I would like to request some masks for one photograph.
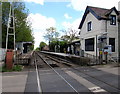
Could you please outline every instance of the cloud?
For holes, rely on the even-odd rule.
[[[82,18],[79,18],[75,20],[71,23],[66,21],[62,23],[62,25],[64,28],[65,29],[71,28],[75,30],[78,30],[78,27],[80,23],[81,19]]]
[[[53,26],[54,28],[56,26],[56,22],[54,18],[50,17],[47,17],[42,15],[38,13],[34,14],[31,13],[28,17],[28,19],[31,23],[32,21],[32,28],[34,29],[38,29],[45,30],[45,29]]]
[[[37,30],[33,30],[33,35],[35,39],[35,42],[34,47],[35,45],[34,49],[35,48],[39,47],[40,42],[43,42],[41,41],[45,42],[46,42],[46,41],[43,36],[44,36],[45,32],[44,30],[39,30],[35,29]]]
[[[34,2],[34,3],[43,5],[44,4],[44,0],[23,0],[26,2]]]
[[[56,20],[55,19],[51,17],[47,17],[42,15],[38,13],[34,14],[31,13],[31,15],[30,13],[27,19],[27,21],[31,23],[31,26],[33,30],[33,34],[35,38],[35,48],[39,46],[40,42],[42,41],[46,42],[45,41],[43,37],[46,31],[46,28],[53,27],[57,26],[56,25]]]
[[[66,21],[62,23],[62,26],[65,28],[62,30],[66,30],[69,31],[71,29],[77,31],[77,35],[79,32],[79,31],[78,27],[82,18],[79,18],[75,20],[71,23],[70,22],[66,22]],[[62,32],[61,35],[64,35],[66,33]],[[68,31],[67,34],[69,35]]]
[[[115,6],[117,8],[118,8],[118,4],[119,0],[71,0],[71,3],[68,4],[67,7],[71,7],[77,11],[85,11],[86,6],[92,6],[104,8],[108,8],[109,9]]]
[[[71,15],[70,17],[66,12],[64,15],[64,17],[67,19],[72,19]]]

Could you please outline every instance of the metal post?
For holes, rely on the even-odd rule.
[[[9,35],[8,31],[9,33],[10,22],[11,10],[11,3],[10,5],[10,9],[8,21],[7,27],[7,31],[6,42],[6,50],[7,52],[8,44],[8,33]]]
[[[13,27],[14,39],[14,52],[16,50],[15,43],[15,22],[14,11],[14,7],[12,10],[13,22]]]
[[[98,47],[97,44],[97,34],[96,36],[96,63],[97,61],[98,54],[97,47]]]
[[[2,2],[0,0],[0,48],[2,48]]]
[[[13,44],[14,48],[13,46],[14,54],[13,58],[14,56],[14,62],[15,60],[16,53],[15,49],[16,51],[15,46],[15,24],[14,13],[13,2],[10,2],[10,8],[8,20],[7,29],[6,42],[6,52],[8,48],[9,38],[9,36],[13,36],[14,40],[14,46]],[[12,31],[13,32],[10,32],[10,28]]]
[[[9,36],[12,36],[10,35],[14,36],[14,48],[13,48],[15,52],[15,25],[14,12],[13,3],[10,3],[10,9],[8,21],[7,29],[6,42],[6,51],[8,48]],[[9,30],[10,28],[14,31],[11,33],[9,33]],[[11,22],[12,26],[11,28],[10,24]],[[14,21],[11,21],[12,20]]]

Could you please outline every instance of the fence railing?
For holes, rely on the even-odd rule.
[[[90,58],[89,64],[92,65],[100,64],[99,63],[99,57],[97,57],[97,56],[86,53],[84,53],[84,57]]]
[[[89,64],[100,64],[100,58],[95,56],[96,55],[87,54],[89,53],[84,53],[84,57],[90,58],[90,60]],[[111,63],[111,62],[115,63],[119,63],[119,59],[120,59],[119,57],[113,57],[109,55],[108,56],[107,62]],[[105,62],[103,59],[102,64],[103,62],[104,61]]]
[[[32,52],[29,52],[25,54],[21,54],[23,53],[17,51],[16,54],[14,64],[25,64],[25,65],[30,63],[32,54]]]

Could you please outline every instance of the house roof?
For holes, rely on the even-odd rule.
[[[80,39],[76,40],[75,40],[68,44],[69,45],[76,44],[74,43],[79,43],[80,45]]]
[[[120,11],[116,11],[118,10],[114,7],[110,9],[101,8],[89,6],[87,6],[87,7],[84,14],[78,29],[81,29],[86,17],[89,12],[90,12],[99,20],[109,20],[109,14],[114,10],[118,16],[119,14],[120,16]],[[119,16],[119,18],[120,18],[120,17]]]

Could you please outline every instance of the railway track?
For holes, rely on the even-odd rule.
[[[119,90],[120,92],[120,88],[116,86],[114,86],[104,81],[93,76],[89,74],[88,74],[84,71],[82,71],[75,67],[79,67],[74,65],[75,64],[68,64],[72,62],[67,61],[69,62],[65,61],[67,60],[63,61],[65,60],[57,57],[53,57],[47,56],[49,58],[55,61],[69,66],[73,69],[84,74],[93,78],[106,84],[110,86]],[[92,69],[96,69],[91,67],[90,67]],[[61,61],[62,61],[62,62],[61,63]]]
[[[71,77],[73,78],[84,85],[89,89],[89,91],[94,93],[99,92],[107,92],[107,94],[110,94],[111,92],[110,90],[102,88],[98,85],[96,85],[92,83],[80,76],[81,75],[81,74],[93,79],[94,80],[100,83],[102,83],[109,87],[111,87],[118,91],[119,93],[120,91],[120,89],[117,87],[106,82],[91,75],[84,71],[82,71],[78,69],[78,65],[73,64],[69,62],[66,62],[66,59],[65,61],[62,59],[49,56],[42,54],[41,55],[38,51],[37,53],[36,51],[35,56],[36,54],[35,58],[36,56],[35,62],[36,68],[41,68],[43,67],[39,67],[40,65],[37,61],[41,60],[40,59],[44,61],[45,62],[41,65],[43,66],[53,70],[64,82],[78,94],[79,94],[79,91],[73,86],[71,82],[67,81],[67,79],[62,76],[56,69],[56,67],[60,67],[58,68],[60,69],[70,76]],[[40,88],[39,91],[42,92],[42,90],[40,86],[40,82],[39,78],[40,78],[39,74],[39,70],[37,69],[35,70],[38,71],[38,81],[39,79],[38,83],[39,83],[38,87]],[[80,72],[80,75],[78,74],[76,74],[76,72]],[[70,70],[72,69],[73,71]],[[83,81],[84,83],[81,82]],[[88,83],[88,87],[87,85]]]
[[[49,63],[47,62],[48,58],[44,57],[44,60],[42,56],[37,53],[36,53],[44,62],[45,64],[49,66],[49,68],[51,68],[63,81],[71,88],[77,93],[75,94],[79,94],[79,93],[67,80],[58,72],[54,69],[55,67],[62,66],[63,68],[62,64],[58,63],[60,64],[56,64],[55,62],[50,63],[49,61]],[[37,63],[36,66],[37,68]],[[42,91],[41,89],[40,91]]]

